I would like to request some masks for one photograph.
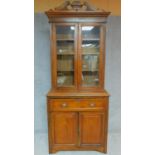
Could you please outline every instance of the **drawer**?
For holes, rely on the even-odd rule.
[[[102,98],[104,99],[50,99],[48,103],[48,109],[49,113],[51,111],[90,111],[103,110],[107,107],[107,103],[108,103],[106,98]]]

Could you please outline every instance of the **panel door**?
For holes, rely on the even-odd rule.
[[[79,118],[80,124],[79,123],[80,137],[80,142],[81,146],[90,146],[88,145],[94,146],[98,146],[103,145],[104,139],[104,131],[105,121],[104,123],[105,118],[104,114],[99,112],[83,112],[79,114]]]
[[[78,117],[77,113],[73,112],[66,113],[64,112],[54,112],[53,114],[52,112],[51,122],[52,122],[50,131],[52,131],[52,141],[53,145],[76,145],[77,143],[77,137],[78,139],[77,135],[78,127]]]
[[[104,59],[104,27],[100,24],[95,24],[91,23],[93,24],[80,24],[79,27],[80,31],[79,42],[80,42],[79,47],[80,71],[79,75],[80,83],[80,87],[83,89],[92,89],[101,87],[103,88],[104,68],[104,63],[103,65]]]
[[[77,85],[77,57],[77,24],[67,23],[64,23],[60,24],[55,24],[54,27],[54,38],[55,44],[54,53],[54,57],[53,61],[57,64],[52,64],[55,65],[53,69],[55,69],[55,74],[53,74],[57,76],[53,77],[54,79],[55,87],[62,90],[63,89],[68,88],[72,89],[76,89]]]

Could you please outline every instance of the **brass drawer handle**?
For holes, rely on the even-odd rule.
[[[90,103],[90,107],[95,107],[95,103]]]
[[[67,103],[62,103],[62,105],[61,106],[65,108],[66,107],[68,106]]]

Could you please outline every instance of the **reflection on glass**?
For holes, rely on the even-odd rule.
[[[93,26],[83,26],[82,29],[82,31],[89,31],[93,29],[95,27]],[[69,27],[72,29],[70,30],[75,30],[75,27],[73,26]]]
[[[90,40],[85,40],[83,41],[82,42],[82,54],[99,54],[99,41],[94,40],[96,41]]]
[[[57,26],[56,30],[57,36],[56,35],[57,39],[58,40],[74,40],[74,30],[71,30],[71,26]],[[74,27],[73,25],[72,27]]]
[[[83,39],[90,39],[88,40],[94,39],[99,40],[99,27],[87,26],[83,26],[82,29],[82,35]]]
[[[95,27],[93,26],[83,26],[82,29],[82,31],[90,31]]]
[[[91,87],[98,86],[99,84],[99,53],[100,49],[99,34],[99,27],[88,26],[84,26],[83,28],[82,26],[82,85],[86,87]]]
[[[59,87],[62,86],[70,86],[74,85],[74,30],[71,30],[71,26],[57,26],[56,29],[56,33],[57,55],[57,84]]]

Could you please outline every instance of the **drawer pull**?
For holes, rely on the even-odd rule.
[[[95,105],[95,103],[90,103],[90,107],[94,107]]]
[[[63,103],[62,106],[63,108],[64,106],[64,108],[68,106],[67,103]]]

